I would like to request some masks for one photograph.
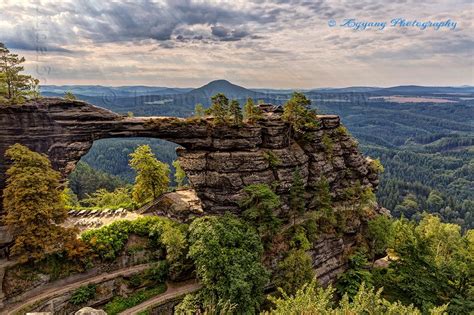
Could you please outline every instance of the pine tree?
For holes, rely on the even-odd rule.
[[[71,240],[75,239],[73,231],[60,226],[67,217],[67,211],[64,205],[60,185],[60,173],[52,169],[51,164],[46,156],[32,151],[20,144],[15,144],[7,150],[5,156],[11,160],[12,164],[7,171],[7,178],[3,204],[6,214],[3,221],[10,229],[13,234],[13,245],[11,249],[11,254],[18,257],[19,261],[24,262],[29,260],[38,261],[50,254],[62,251]]]
[[[296,216],[304,214],[305,210],[305,193],[304,182],[299,169],[297,167],[293,173],[293,180],[292,185],[290,189],[290,211],[293,217],[293,222],[295,225]]]
[[[155,199],[160,195],[167,191],[169,184],[169,176],[170,170],[168,165],[156,159],[149,145],[140,145],[134,152],[130,154],[131,160],[130,158],[129,165],[137,172],[132,194],[134,199],[137,203],[142,204]]]
[[[281,204],[279,196],[274,192],[268,184],[252,184],[244,188],[244,192],[245,194],[240,202],[240,206],[244,209],[243,215],[244,219],[256,228],[260,236],[264,238],[274,235],[281,223],[275,214],[279,208]]]
[[[205,111],[203,105],[200,103],[199,103],[195,105],[195,107],[194,111],[195,117],[200,118],[204,117],[205,113]]]
[[[310,109],[311,101],[302,93],[298,92],[294,92],[292,96],[284,106],[283,118],[290,123],[295,131],[301,131],[303,127],[314,127],[318,125],[318,123],[315,111]]]
[[[229,113],[232,119],[232,124],[236,126],[242,125],[243,117],[239,102],[235,99],[230,102],[229,111]]]
[[[26,61],[24,57],[20,57],[16,54],[12,54],[1,41],[0,44],[0,102],[7,102],[11,104],[21,104],[28,98],[39,98],[39,92],[38,87],[39,81],[28,75],[20,74],[25,69],[21,64]]]
[[[244,106],[244,119],[246,122],[253,123],[255,122],[262,117],[262,113],[259,107],[255,105],[253,100],[252,98],[248,98],[246,103]]]
[[[222,93],[218,93],[211,98],[212,103],[210,108],[209,109],[209,113],[213,116],[216,123],[217,124],[222,124],[227,122],[228,115],[229,109],[229,101],[227,97],[223,94]]]

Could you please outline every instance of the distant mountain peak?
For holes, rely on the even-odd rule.
[[[187,93],[192,95],[210,97],[216,94],[221,93],[225,94],[229,98],[235,98],[254,97],[257,93],[253,91],[232,83],[227,80],[223,79],[219,79],[210,82]]]

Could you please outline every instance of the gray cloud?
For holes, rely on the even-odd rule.
[[[184,75],[194,80],[204,80],[202,73],[213,71],[208,76],[252,80],[262,74],[277,85],[330,85],[348,79],[369,83],[375,77],[378,83],[384,77],[404,77],[405,73],[426,73],[425,78],[439,71],[442,67],[428,68],[427,64],[450,64],[443,71],[472,81],[467,75],[473,51],[473,9],[468,0],[454,0],[448,5],[440,0],[433,0],[429,5],[415,0],[384,1],[366,0],[355,1],[343,0],[206,0],[199,1],[181,0],[95,1],[91,0],[25,0],[0,2],[0,40],[12,49],[21,50],[32,60],[38,50],[48,52],[41,61],[56,70],[54,79],[71,77],[77,79],[79,75],[71,73],[86,66],[79,56],[87,56],[88,75],[101,81],[105,77],[117,80],[142,77],[147,84],[156,69],[182,69]],[[340,22],[347,17],[362,20],[389,20],[396,17],[427,19],[451,18],[459,22],[456,31],[423,31],[411,29],[387,29],[383,31],[355,31],[338,27],[330,28],[327,24],[329,18]],[[161,70],[155,78],[165,83],[182,81]],[[100,78],[101,68],[111,72]],[[381,69],[372,74],[369,69]],[[142,69],[151,69],[146,74]]]

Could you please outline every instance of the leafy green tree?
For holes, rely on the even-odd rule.
[[[203,105],[200,103],[199,103],[195,105],[194,113],[195,117],[200,118],[204,117],[205,113],[205,111]]]
[[[330,315],[353,314],[375,314],[398,315],[420,315],[423,313],[412,305],[406,306],[398,302],[392,303],[381,297],[382,290],[375,291],[362,285],[351,301],[346,294],[335,306],[333,302],[334,289],[330,286],[325,289],[317,286],[317,284],[314,280],[312,283],[304,285],[293,297],[283,292],[283,296],[279,298],[273,297],[268,298],[275,304],[274,309],[263,314],[271,315],[321,314]],[[435,308],[426,313],[433,315],[440,315],[445,314],[446,306]]]
[[[193,260],[196,267],[196,274],[203,286],[203,293],[206,299],[205,303],[220,301],[235,304],[240,313],[256,313],[263,298],[263,289],[268,279],[268,275],[261,262],[263,248],[259,237],[252,227],[243,221],[233,216],[227,215],[222,217],[209,216],[196,219],[191,224],[189,230],[189,257]]]
[[[293,224],[295,224],[297,215],[303,215],[305,211],[306,206],[305,205],[305,193],[304,182],[300,171],[297,167],[293,173],[293,180],[292,185],[290,189],[290,197],[289,201],[290,205],[290,212],[293,218]]]
[[[274,282],[275,286],[282,289],[287,293],[291,295],[296,293],[298,289],[302,287],[305,283],[309,283],[316,277],[312,267],[312,259],[303,249],[294,249],[289,251],[286,257],[280,262],[279,261]]]
[[[243,109],[244,111],[243,115],[244,121],[248,122],[249,123],[254,123],[262,117],[262,112],[260,108],[256,105],[255,104],[252,98],[248,98],[245,104]]]
[[[279,196],[273,191],[269,185],[265,184],[252,184],[244,188],[244,192],[245,194],[240,201],[240,205],[244,210],[243,215],[244,219],[256,228],[260,236],[265,239],[271,237],[277,230],[281,223],[281,222],[275,215],[275,213],[279,208],[281,204]]]
[[[443,206],[445,203],[442,196],[438,191],[434,190],[430,192],[428,197],[426,201],[428,207],[431,212],[436,212],[440,210]]]
[[[301,131],[305,127],[318,127],[318,122],[316,112],[310,108],[311,102],[303,93],[299,92],[294,92],[291,98],[285,103],[284,108],[283,118],[290,123],[295,131]]]
[[[13,162],[7,171],[6,185],[4,192],[3,206],[6,212],[3,222],[10,228],[14,238],[11,254],[17,256],[20,261],[24,262],[30,260],[38,261],[51,254],[63,251],[66,243],[75,237],[73,231],[59,226],[67,219],[67,211],[63,203],[60,186],[60,173],[52,169],[51,164],[46,156],[32,151],[19,143],[9,147],[4,155]]]
[[[349,258],[348,266],[348,270],[340,275],[339,279],[338,279],[336,288],[339,295],[342,296],[345,294],[352,300],[357,294],[360,286],[364,283],[367,287],[372,287],[372,275],[368,269],[368,262],[366,257],[363,252],[357,252]]]
[[[20,74],[25,69],[21,64],[25,62],[25,58],[11,53],[4,44],[0,42],[0,102],[7,102],[11,104],[19,104],[24,103],[27,98],[35,98],[39,97],[39,92],[38,87],[39,81],[28,75]]]
[[[208,113],[213,116],[216,123],[219,124],[223,124],[227,122],[229,109],[229,101],[227,97],[223,94],[219,93],[211,97],[211,105],[209,109],[208,108]]]
[[[65,92],[64,99],[69,100],[71,101],[76,100],[76,96],[70,91],[66,91],[68,92]]]
[[[240,126],[241,125],[243,121],[243,117],[239,102],[235,99],[231,101],[229,107],[229,113],[232,119],[232,124],[236,126]]]
[[[169,176],[170,170],[168,165],[156,159],[149,145],[142,145],[137,147],[135,151],[130,154],[130,159],[129,164],[137,173],[133,189],[132,196],[137,203],[142,204],[156,198],[168,190],[169,182]]]
[[[393,221],[387,216],[383,215],[379,215],[374,219],[368,222],[368,237],[370,241],[371,257],[375,259],[386,254],[386,250],[392,240],[393,235],[392,228]]]
[[[61,195],[61,197],[66,208],[67,209],[72,209],[80,206],[77,195],[68,187],[70,186],[66,186],[63,191]]]
[[[186,175],[180,164],[178,160],[174,160],[172,164],[175,169],[174,179],[178,187],[183,187],[185,183],[186,179]]]
[[[418,225],[405,219],[396,220],[393,224],[393,238],[389,247],[389,253],[396,258],[390,264],[384,275],[376,278],[378,286],[383,286],[388,296],[393,299],[397,299],[406,304],[412,303],[423,310],[449,303],[448,309],[451,314],[468,314],[474,307],[473,289],[474,285],[474,255],[472,249],[474,245],[471,230],[462,236],[460,226],[453,224],[442,223],[439,218],[431,215],[425,215]]]

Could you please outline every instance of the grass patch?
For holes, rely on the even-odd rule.
[[[128,297],[123,297],[119,296],[112,298],[114,299],[105,305],[104,309],[108,315],[114,315],[133,307],[149,299],[166,291],[166,284],[162,283],[152,288],[150,288],[140,291],[134,293]]]

